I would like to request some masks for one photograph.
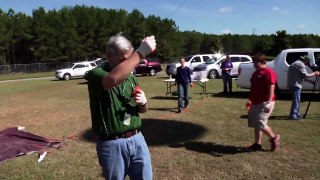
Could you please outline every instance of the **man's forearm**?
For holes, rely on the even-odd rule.
[[[269,96],[268,101],[270,101],[271,102],[274,95],[275,88],[275,84],[271,84],[273,85],[270,85],[269,90]]]
[[[135,51],[129,58],[118,65],[106,76],[103,78],[102,82],[104,90],[108,90],[118,85],[124,81],[129,75],[131,72],[140,61],[142,57]]]

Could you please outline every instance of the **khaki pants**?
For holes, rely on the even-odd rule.
[[[250,109],[248,113],[248,127],[251,127],[257,129],[263,129],[266,127],[267,127],[268,120],[274,108],[275,102],[276,101],[272,101],[271,104],[270,111],[269,113],[265,113],[264,110],[264,106],[266,102],[264,102],[257,104],[253,104]]]

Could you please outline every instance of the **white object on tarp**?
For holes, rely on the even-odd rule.
[[[38,163],[40,163],[45,157],[47,153],[47,152],[42,153],[44,154],[39,155]]]
[[[25,128],[26,127],[18,126],[18,130],[24,130]]]

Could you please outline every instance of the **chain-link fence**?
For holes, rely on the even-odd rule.
[[[71,62],[60,62],[58,63],[44,63],[26,64],[18,64],[4,65],[0,65],[0,74],[21,73],[27,73],[46,72],[51,72],[56,70],[65,68],[71,64],[73,63]]]

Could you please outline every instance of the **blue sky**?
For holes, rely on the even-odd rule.
[[[274,34],[279,30],[286,30],[288,34],[316,34],[320,35],[320,0],[1,0],[0,7],[4,12],[11,8],[16,12],[22,12],[31,15],[33,10],[43,6],[46,10],[59,9],[64,6],[84,5],[110,9],[124,9],[130,12],[136,8],[146,16],[151,15],[159,16],[165,18],[173,19],[181,31],[187,30],[213,34],[221,34],[225,33],[238,34]]]

